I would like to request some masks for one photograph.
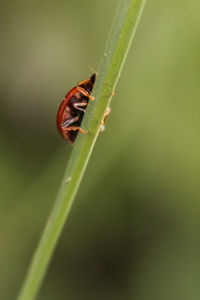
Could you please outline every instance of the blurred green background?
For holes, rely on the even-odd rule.
[[[112,112],[106,123],[106,131],[100,134],[85,175],[38,298],[42,300],[84,300],[94,299],[137,300],[200,299],[200,110],[200,3],[195,0],[171,0],[165,1],[153,0],[147,2],[135,39],[124,68],[111,105]],[[1,90],[0,129],[0,176],[1,186],[0,211],[0,300],[15,299],[46,220],[56,196],[72,147],[63,141],[56,130],[55,119],[58,106],[66,92],[78,82],[91,74],[88,64],[96,70],[102,55],[117,3],[117,0],[85,1],[1,1],[0,19],[1,27],[1,71],[0,86]]]

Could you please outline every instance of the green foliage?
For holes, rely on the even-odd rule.
[[[147,2],[129,55],[111,102],[111,116],[107,119],[105,132],[99,135],[65,226],[56,248],[38,298],[42,300],[125,300],[167,299],[199,300],[199,251],[200,190],[199,185],[200,163],[199,72],[200,1],[183,1],[175,0],[164,1],[154,0]],[[104,52],[105,41],[115,13],[116,0],[86,1],[21,1],[14,2],[4,1],[1,6],[1,34],[0,61],[1,67],[0,90],[1,114],[0,131],[0,179],[1,185],[0,208],[0,274],[1,280],[0,299],[6,300],[15,299],[22,282],[55,198],[73,147],[64,142],[56,131],[55,119],[58,106],[66,92],[79,81],[90,76],[88,64],[98,71],[99,60]],[[88,109],[94,109],[95,101]]]

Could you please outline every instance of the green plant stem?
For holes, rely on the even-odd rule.
[[[112,93],[114,90],[118,80],[129,49],[135,33],[145,2],[145,0],[122,0],[119,3],[103,57],[100,64],[93,94],[95,101],[89,104],[81,127],[87,130],[89,134],[79,134],[72,152],[64,178],[62,182],[58,196],[49,218],[38,246],[33,257],[30,267],[19,295],[18,300],[31,300],[35,298],[43,279],[57,242],[68,215],[82,178],[98,134],[100,125],[111,99]]]

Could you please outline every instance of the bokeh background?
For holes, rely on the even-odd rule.
[[[135,39],[124,68],[111,105],[112,112],[106,123],[107,129],[99,137],[68,220],[54,255],[38,299],[59,300],[113,299],[118,300],[174,300],[195,300],[200,298],[200,112],[200,1],[172,0],[165,1],[153,0],[147,2]],[[1,1],[0,18],[1,30],[0,64],[1,68],[0,87],[0,178],[1,186],[0,209],[0,299],[5,300],[15,299],[46,220],[56,196],[72,148],[58,135],[55,125],[55,119],[58,106],[65,93],[79,81],[90,76],[89,64],[96,70],[102,55],[117,3],[116,0],[86,1],[27,1]]]

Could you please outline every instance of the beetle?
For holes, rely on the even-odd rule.
[[[63,138],[72,144],[75,142],[78,132],[87,133],[87,131],[83,130],[80,126],[86,109],[88,104],[89,100],[93,101],[94,97],[91,94],[96,78],[96,72],[90,78],[79,82],[77,86],[72,88],[66,95],[60,105],[58,110],[57,115],[56,121],[58,130]],[[100,127],[100,131],[104,131],[104,122],[110,111],[110,108],[107,108],[106,113]]]

